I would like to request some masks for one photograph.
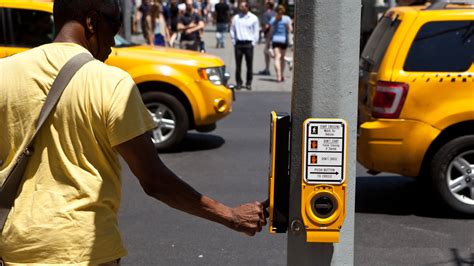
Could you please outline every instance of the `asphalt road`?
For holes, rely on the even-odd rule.
[[[474,220],[451,213],[434,200],[425,182],[389,174],[373,177],[368,175],[362,167],[358,166],[356,187],[355,240],[355,265],[474,265]],[[128,169],[124,166],[122,205],[120,215],[120,225],[129,255],[122,260],[123,265],[286,265],[286,234],[270,235],[267,228],[255,237],[247,237],[216,224],[178,212],[145,195]],[[238,92],[233,113],[218,124],[218,129],[210,134],[189,133],[181,150],[173,153],[161,154],[162,158],[170,168],[199,191],[226,204],[234,206],[248,201],[265,200],[267,193],[267,177],[269,154],[269,119],[271,110],[290,112],[290,92],[252,92]]]

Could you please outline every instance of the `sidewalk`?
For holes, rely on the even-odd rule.
[[[291,91],[292,75],[287,63],[285,70],[285,81],[281,83],[277,83],[275,73],[273,59],[270,63],[270,76],[264,76],[256,74],[260,71],[264,69],[265,64],[263,52],[264,48],[264,44],[262,43],[256,46],[254,50],[253,70],[254,74],[252,85],[252,91]],[[225,48],[216,49],[215,28],[213,25],[207,25],[204,34],[204,39],[206,46],[207,53],[218,56],[225,62],[227,70],[231,76],[230,83],[235,85],[235,63],[234,50],[230,38],[230,34],[226,34],[225,39]],[[132,41],[136,43],[144,43],[144,40],[141,34],[132,36]],[[242,78],[245,84],[246,67],[244,59],[242,65]],[[288,57],[292,57],[292,49],[288,48],[286,56]],[[246,91],[244,88],[242,91]]]

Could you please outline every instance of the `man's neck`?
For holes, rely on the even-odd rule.
[[[79,45],[82,46],[88,50],[89,50],[88,43],[84,37],[85,36],[84,29],[79,23],[75,22],[67,22],[61,29],[53,41],[55,43],[61,42],[70,43],[74,43]]]

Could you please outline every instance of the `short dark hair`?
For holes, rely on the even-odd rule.
[[[269,9],[273,9],[274,7],[274,3],[272,2],[266,2],[265,4],[267,5]]]
[[[57,32],[61,29],[64,24],[70,21],[77,21],[81,23],[83,22],[87,13],[93,10],[102,11],[109,9],[113,10],[116,8],[120,9],[120,5],[118,0],[54,0],[53,14],[56,30]]]

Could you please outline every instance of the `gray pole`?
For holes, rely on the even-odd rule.
[[[313,265],[354,265],[354,204],[355,192],[356,138],[358,64],[361,2],[352,0],[316,0],[312,1],[304,0],[296,0],[295,50],[294,55],[295,61],[292,97],[292,136],[290,202],[290,222],[295,219],[301,219],[301,214],[302,144],[302,125],[304,120],[309,117],[322,118],[342,118],[348,122],[348,176],[347,207],[346,218],[340,236],[340,242],[335,244],[306,243],[306,235],[304,231],[299,234],[295,233],[290,229],[288,235],[288,265],[292,266]]]
[[[130,41],[131,39],[131,0],[121,0],[122,4],[123,23],[122,34],[124,38]]]

